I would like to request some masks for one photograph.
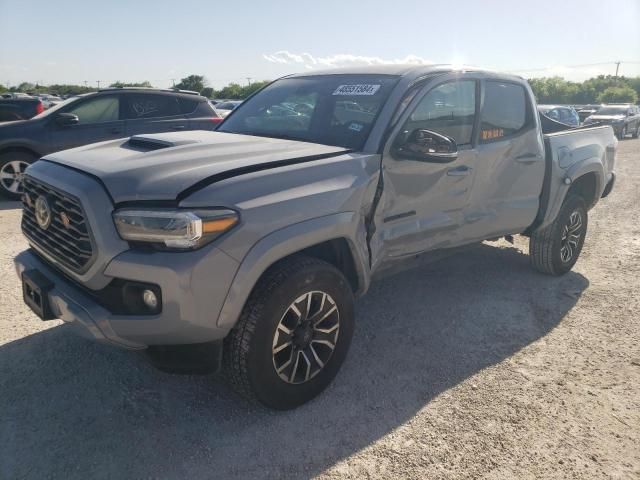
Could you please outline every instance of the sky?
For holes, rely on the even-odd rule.
[[[156,87],[167,87],[190,73],[204,75],[212,87],[219,88],[233,81],[244,84],[250,81],[276,78],[290,73],[348,65],[387,63],[450,63],[471,65],[533,77],[558,75],[577,82],[599,74],[615,74],[616,62],[620,60],[620,75],[640,76],[640,0],[530,0],[434,1],[420,0],[298,1],[280,0],[208,1],[92,0],[0,0],[0,83],[14,85],[24,81],[43,84],[68,83],[105,86],[118,80],[128,82],[149,81]]]

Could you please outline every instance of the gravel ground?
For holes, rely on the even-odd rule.
[[[174,376],[154,371],[139,354],[120,351],[75,337],[58,321],[42,323],[23,305],[10,259],[26,245],[19,232],[18,204],[0,203],[0,451],[0,478],[325,478],[519,478],[640,478],[640,140],[620,142],[617,188],[590,213],[589,232],[583,253],[573,272],[557,279],[534,273],[528,265],[526,240],[517,238],[514,247],[504,242],[488,244],[451,258],[380,281],[358,305],[357,327],[349,358],[332,386],[320,398],[293,412],[276,413],[250,408],[209,376]]]

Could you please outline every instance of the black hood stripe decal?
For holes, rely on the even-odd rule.
[[[228,170],[209,176],[199,181],[182,191],[177,195],[176,202],[179,203],[183,200],[197,191],[202,189],[212,184],[231,178],[265,170],[314,161],[340,156],[352,152],[348,149],[339,151],[323,154],[300,157],[283,160],[255,164]]]

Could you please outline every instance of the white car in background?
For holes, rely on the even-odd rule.
[[[51,108],[51,107],[60,103],[64,100],[63,99],[57,96],[48,94],[39,94],[35,96],[39,98],[42,102],[45,109]]]
[[[242,101],[223,101],[215,104],[214,107],[219,114],[224,118],[242,103]]]

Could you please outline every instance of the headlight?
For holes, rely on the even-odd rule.
[[[231,210],[222,209],[202,210],[163,210],[121,209],[113,213],[114,221],[119,234],[124,240],[154,244],[162,248],[179,249],[193,249],[198,248],[210,242],[237,224],[239,219],[237,213]]]

